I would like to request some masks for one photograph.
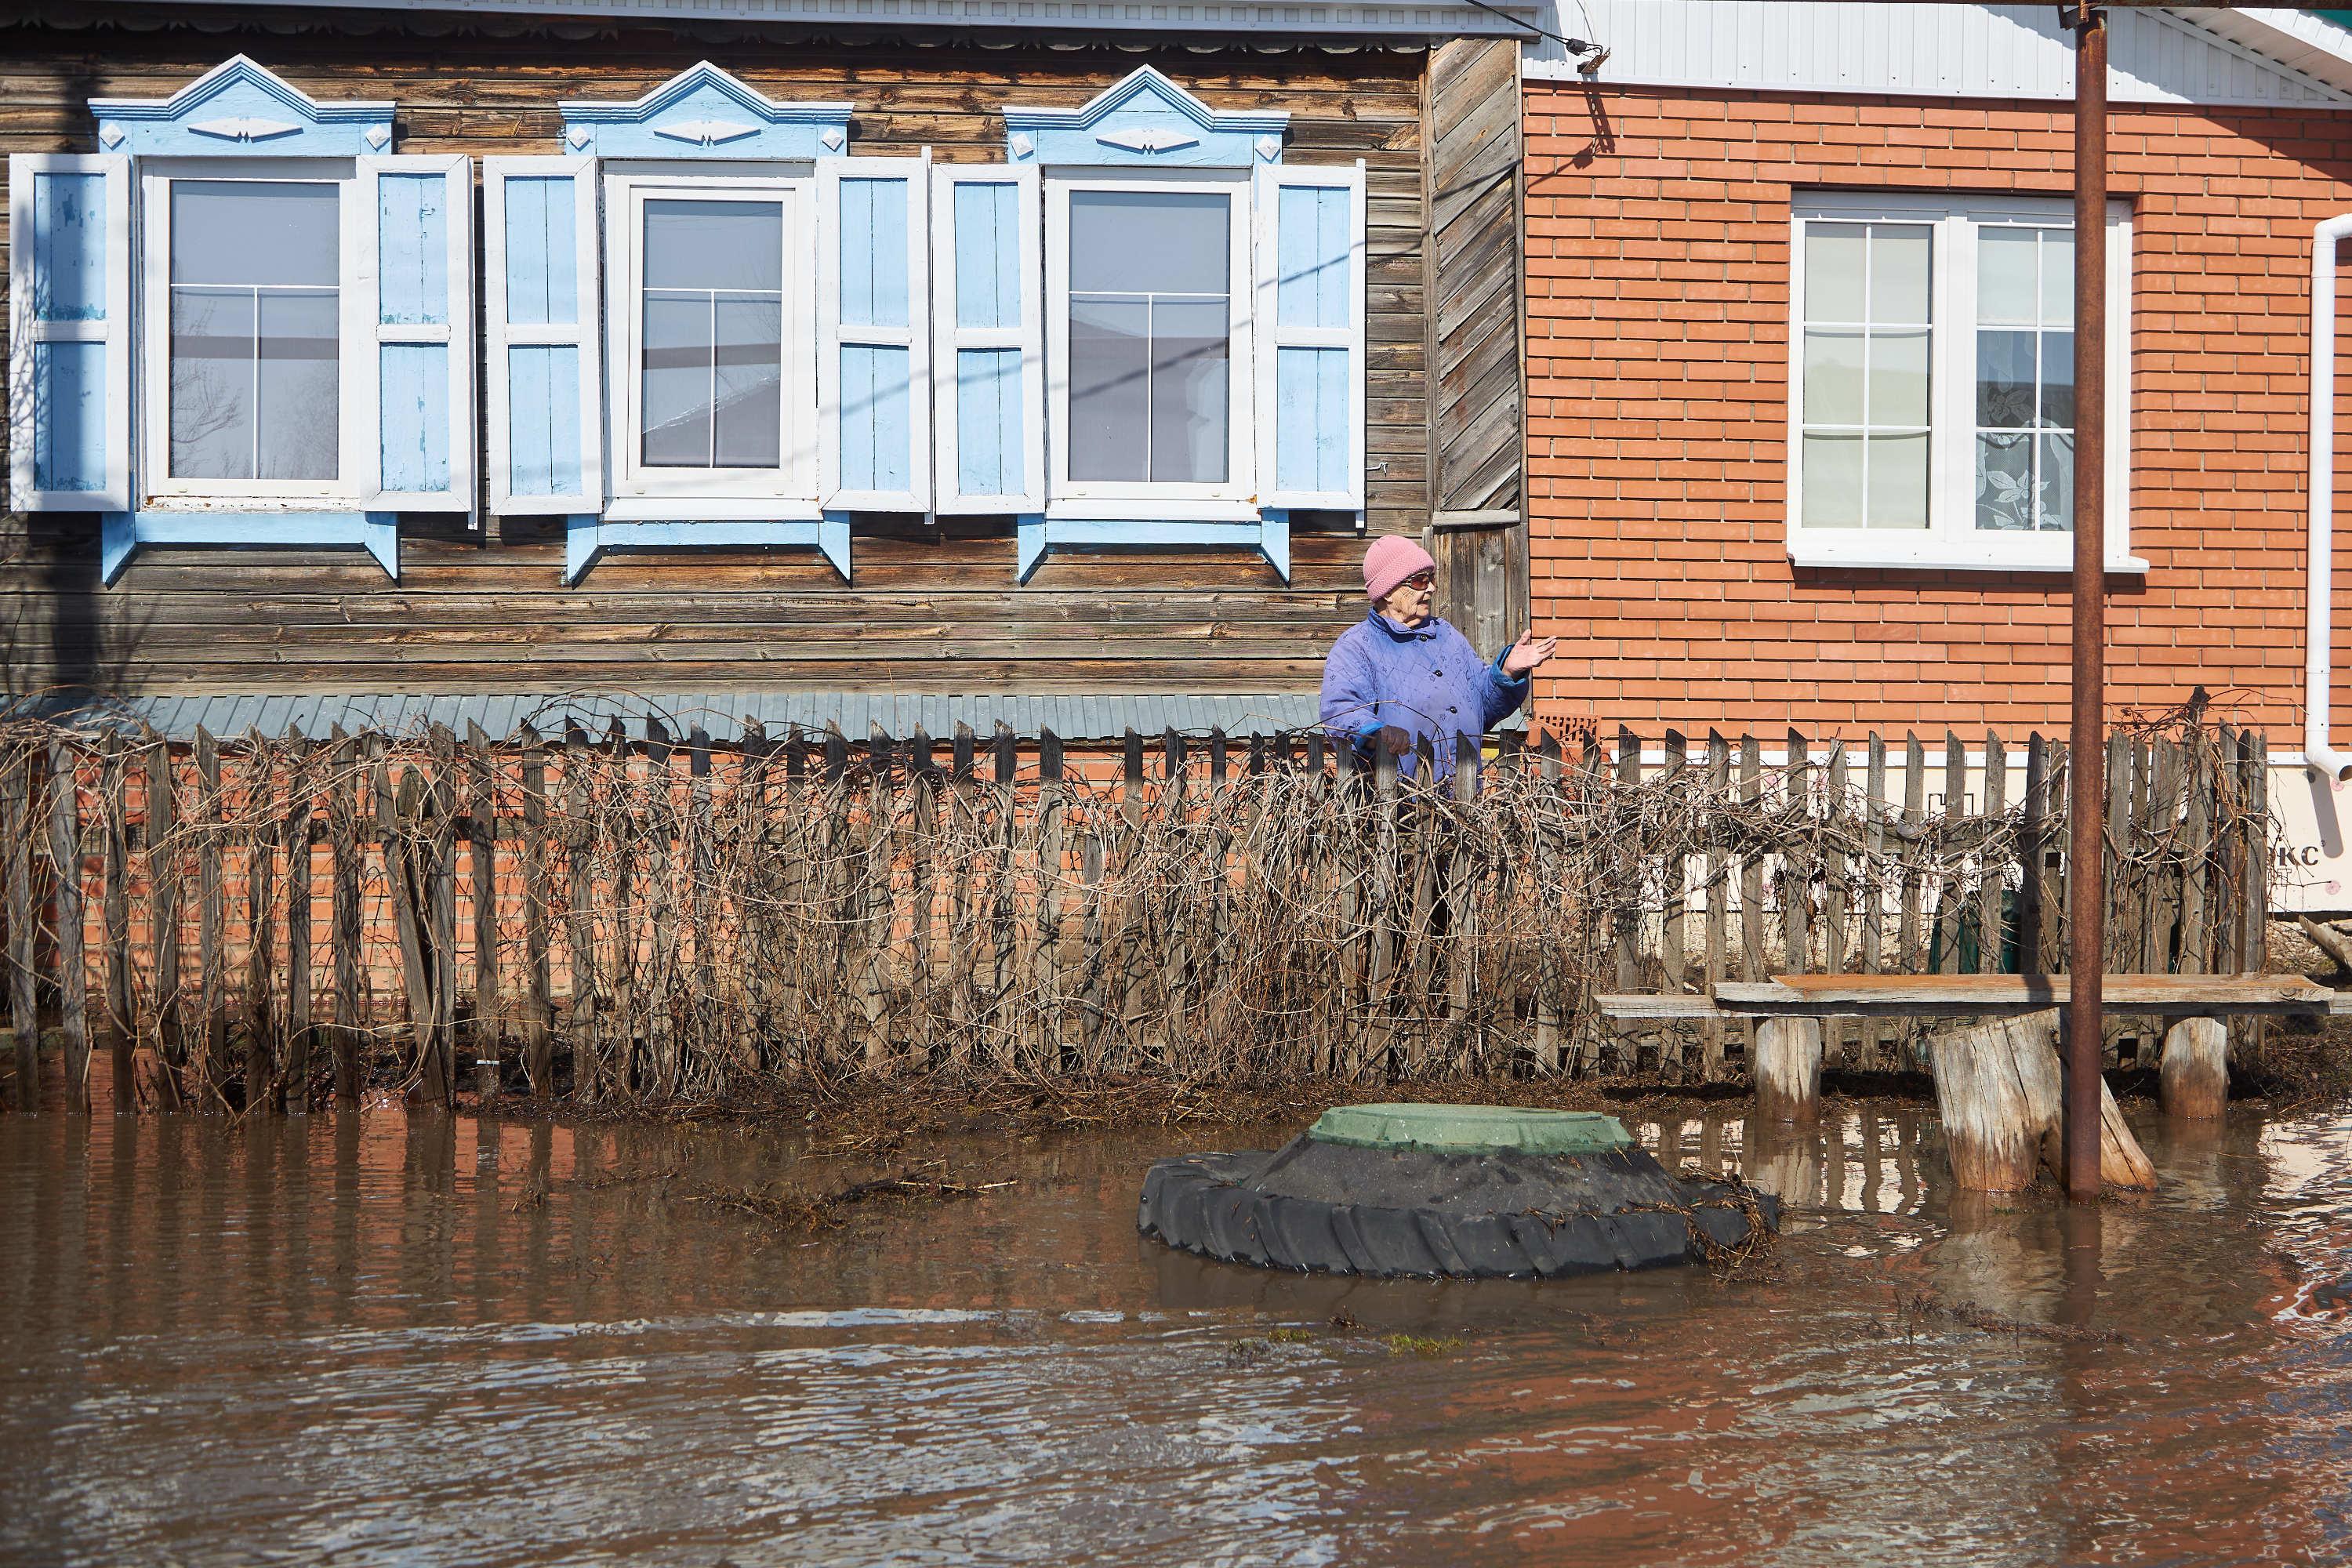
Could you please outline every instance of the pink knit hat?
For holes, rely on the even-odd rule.
[[[1412,576],[1423,571],[1435,571],[1434,559],[1416,542],[1401,535],[1388,535],[1376,540],[1368,551],[1363,568],[1368,597],[1376,604]]]

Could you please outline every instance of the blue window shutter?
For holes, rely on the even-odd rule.
[[[11,505],[17,510],[127,511],[132,505],[131,406],[131,403],[130,159],[124,155],[15,154],[10,157],[10,328]]]
[[[483,186],[490,504],[499,515],[601,515],[604,508],[597,160],[583,157],[504,157],[485,159]]]
[[[827,510],[932,510],[932,401],[929,257],[930,167],[928,151],[919,158],[827,158],[818,160],[818,293],[819,494]]]
[[[1366,221],[1363,166],[1260,168],[1255,176],[1257,284],[1256,400],[1263,436],[1259,452],[1262,506],[1362,510],[1365,505],[1365,281]]]
[[[474,511],[472,162],[464,156],[362,157],[358,163],[362,307],[373,338],[374,367],[355,386],[363,426],[377,430],[376,508],[400,510]]]
[[[941,513],[1036,513],[1045,504],[1042,206],[1039,174],[1034,166],[938,165],[933,172],[932,220],[937,262],[932,304],[936,381],[936,510]]]

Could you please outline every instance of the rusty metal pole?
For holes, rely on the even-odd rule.
[[[2105,897],[2104,716],[2106,247],[2105,243],[2107,36],[2105,18],[2095,0],[2077,0],[2074,99],[2074,447],[2072,601],[2072,700],[2069,765],[2071,836],[2068,880],[2070,1005],[2066,1012],[2063,1111],[2064,1184],[2070,1199],[2096,1199],[2100,1187]]]

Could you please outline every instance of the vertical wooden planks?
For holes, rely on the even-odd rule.
[[[2020,970],[2026,973],[2053,973],[2047,952],[2054,919],[2047,877],[2047,848],[2050,827],[2051,747],[2039,731],[2029,734],[2019,843],[2020,876],[2017,941]]]
[[[317,750],[289,727],[283,754],[288,758],[285,805],[274,826],[286,855],[287,995],[283,1091],[286,1110],[293,1114],[307,1114],[310,1108],[311,1049],[314,1027],[312,985],[313,825]]]
[[[457,1082],[455,1056],[456,1005],[457,992],[456,851],[458,813],[457,738],[446,727],[436,724],[427,731],[432,773],[423,797],[420,842],[425,854],[422,881],[427,921],[432,1018],[424,1094],[429,1104],[454,1105]]]
[[[2005,969],[2004,955],[2008,935],[2004,912],[2006,868],[1988,852],[1979,854],[1977,869],[1978,888],[1979,973],[2000,973]],[[1999,821],[2006,813],[2008,761],[2006,748],[1997,732],[1988,730],[1985,739],[1981,817],[1988,822]]]
[[[1965,900],[1964,884],[1957,870],[1947,870],[1937,880],[1934,971],[1947,974],[1962,970],[1961,936]],[[1948,729],[1943,750],[1943,856],[1948,864],[1966,816],[1966,752],[1957,734]]]
[[[245,1035],[244,1103],[248,1111],[275,1105],[278,1096],[271,929],[274,916],[278,824],[282,813],[274,802],[278,782],[278,758],[257,731],[247,733],[245,775],[247,782],[242,811],[247,848],[247,954],[244,1015]]]
[[[175,776],[169,743],[156,735],[146,756],[145,839],[148,879],[152,889],[152,911],[150,921],[157,1044],[163,1068],[156,1078],[165,1101],[177,1104],[177,1074],[188,1066],[181,992],[180,959],[182,878]]]
[[[1742,978],[1752,981],[1767,978],[1765,927],[1766,855],[1760,847],[1748,847],[1742,853],[1739,872],[1739,924]],[[1759,808],[1763,798],[1761,742],[1752,733],[1740,736],[1738,801],[1751,813]],[[1754,1020],[1745,1021],[1745,1058],[1752,1075],[1757,1044],[1757,1028]]]
[[[1475,1071],[1484,1057],[1484,1043],[1474,1028],[1472,1008],[1478,966],[1477,899],[1479,887],[1467,832],[1455,836],[1444,894],[1448,963],[1446,1016],[1452,1049],[1459,1052],[1458,1068]],[[1465,820],[1471,816],[1480,795],[1483,766],[1478,738],[1458,731],[1454,737],[1453,797]]]
[[[1782,852],[1780,881],[1785,961],[1790,973],[1803,973],[1810,968],[1811,931],[1811,894],[1816,871],[1807,837],[1810,826],[1794,826],[1786,841],[1790,847]],[[1785,773],[1786,807],[1791,824],[1810,824],[1811,763],[1809,740],[1791,727],[1787,735],[1787,758]]]
[[[1562,957],[1553,944],[1547,944],[1538,962],[1535,1056],[1538,1071],[1557,1074],[1569,1065],[1566,1037],[1569,1015],[1565,995],[1568,980]],[[1562,877],[1563,826],[1539,813],[1536,827],[1536,883],[1546,898],[1558,897]],[[1564,770],[1561,742],[1548,728],[1537,745],[1536,776],[1544,800],[1556,804],[1563,798]]]
[[[55,948],[58,964],[58,1006],[68,1109],[86,1113],[89,1109],[89,1044],[84,913],[84,887],[77,757],[72,742],[61,738],[51,741],[48,750],[49,856],[54,871]]]
[[[0,759],[0,855],[4,858],[10,1016],[14,1042],[14,1104],[20,1112],[38,1109],[38,1018],[32,884],[33,827],[31,816],[32,753],[29,748],[9,748]]]
[[[1055,1074],[1068,1069],[1064,1036],[1064,1009],[1061,1002],[1066,818],[1067,813],[1065,750],[1062,741],[1050,728],[1040,728],[1038,826],[1035,869],[1037,921],[1034,966],[1038,1066]]]
[[[328,802],[331,862],[330,930],[334,999],[334,1097],[346,1107],[356,1102],[361,1089],[362,1053],[366,1021],[362,1013],[362,916],[360,889],[363,864],[359,835],[360,800],[364,773],[361,747],[337,726],[331,732],[331,773]]]
[[[535,734],[526,728],[520,734],[521,830],[518,846],[521,869],[525,982],[529,998],[523,1019],[523,1068],[532,1096],[544,1100],[553,1093],[551,1047],[552,1000],[551,965],[546,750]]]
[[[717,1049],[714,1026],[722,1010],[718,968],[719,917],[714,888],[717,868],[712,747],[707,730],[698,722],[689,728],[688,799],[684,851],[680,857],[681,873],[688,879],[683,903],[688,915],[693,949],[692,985],[680,1011],[680,1026],[688,1031],[686,1045],[696,1056],[679,1065],[680,1092],[685,1091],[693,1074],[711,1092],[724,1092],[728,1056]]]
[[[567,881],[565,916],[570,1005],[567,1016],[575,1096],[595,1101],[612,1091],[604,1046],[596,946],[593,839],[590,820],[590,745],[584,733],[575,727],[565,735],[562,769],[565,808],[562,837]]]
[[[1641,844],[1628,823],[1619,823],[1616,853],[1612,858],[1612,952],[1616,985],[1622,991],[1633,991],[1641,986],[1639,939],[1642,916],[1641,882],[1643,867]],[[1643,781],[1642,742],[1629,728],[1620,726],[1615,773],[1618,795],[1616,816],[1633,812]],[[1620,1071],[1638,1068],[1638,1037],[1635,1027],[1623,1024],[1617,1031]]]
[[[1904,801],[1898,831],[1902,848],[1902,891],[1899,929],[1898,973],[1919,973],[1927,972],[1927,943],[1923,928],[1924,880],[1926,874],[1919,848],[1927,830],[1925,800],[1927,766],[1923,745],[1915,732],[1906,732]]]
[[[992,802],[996,826],[991,868],[991,930],[992,983],[990,1010],[997,1048],[993,1066],[1009,1066],[1013,1059],[1013,1046],[1023,1021],[1013,1015],[1013,995],[1016,976],[1016,910],[1014,847],[1018,836],[1018,753],[1016,738],[1011,727],[1000,721],[995,726],[992,742],[993,766]]]
[[[2182,973],[2201,973],[2210,969],[2210,936],[2207,896],[2210,874],[2215,778],[2207,741],[2200,735],[2188,749],[2184,770],[2186,803],[2178,967]]]
[[[1687,929],[1690,897],[1690,859],[1679,846],[1671,848],[1660,868],[1662,903],[1659,946],[1663,990],[1677,994],[1687,989]],[[1664,770],[1659,784],[1662,791],[1681,792],[1687,788],[1688,752],[1686,738],[1678,731],[1667,730],[1664,740]]]
[[[1117,870],[1122,890],[1118,922],[1118,969],[1120,998],[1120,1037],[1126,1065],[1142,1067],[1139,1030],[1146,1005],[1145,912],[1141,879],[1142,829],[1146,809],[1142,740],[1131,726],[1124,733],[1119,806],[1120,828]]]
[[[1730,802],[1731,746],[1720,731],[1709,729],[1707,745],[1706,791],[1707,830],[1705,835],[1704,980],[1709,994],[1728,973],[1728,921],[1733,857],[1722,809]],[[1726,1030],[1720,1018],[1709,1018],[1702,1026],[1703,1078],[1711,1083],[1724,1077]]]
[[[98,805],[101,835],[101,967],[105,1025],[109,1046],[113,1109],[118,1112],[133,1108],[133,1057],[136,1029],[130,907],[130,840],[128,805],[130,775],[123,736],[110,728],[102,741]]]
[[[1845,741],[1832,740],[1826,764],[1822,820],[1827,847],[1822,865],[1822,950],[1824,969],[1831,973],[1846,973],[1849,962],[1848,927],[1852,866],[1843,836],[1851,818],[1849,763]],[[1824,1020],[1822,1047],[1824,1062],[1842,1065],[1847,1058],[1849,1030],[1845,1020]]]
[[[467,843],[474,975],[471,1046],[473,1089],[482,1101],[493,1100],[499,1091],[505,1020],[500,984],[499,910],[496,866],[499,769],[488,737],[478,723],[470,721],[463,752],[468,792],[464,823]]]
[[[199,1002],[194,1070],[195,1094],[200,1102],[217,1100],[224,1091],[226,1046],[223,841],[226,831],[219,753],[216,740],[201,726],[195,732],[194,752],[199,791],[197,826]]]

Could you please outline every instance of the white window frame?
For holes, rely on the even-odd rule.
[[[1791,204],[1790,266],[1786,520],[1789,555],[1797,566],[2051,573],[2072,570],[2073,532],[1980,530],[1975,527],[1975,354],[1978,233],[1984,226],[2072,226],[2072,204],[2065,197],[2017,197],[1887,193],[1803,192]],[[1928,525],[1925,530],[1807,528],[1802,521],[1803,386],[1806,225],[1812,221],[1926,224],[1931,227]],[[2129,555],[2131,232],[2128,205],[2117,201],[2108,208],[2105,479],[2107,569],[2144,573],[2147,563]]]
[[[224,159],[155,158],[138,163],[141,216],[136,240],[140,302],[138,331],[140,488],[147,503],[164,510],[304,510],[327,506],[344,510],[373,495],[379,432],[362,416],[374,399],[358,396],[356,379],[375,371],[374,291],[365,286],[364,258],[373,247],[362,228],[377,218],[373,209],[364,211],[356,160],[348,158]],[[338,186],[338,477],[332,480],[228,480],[174,479],[170,472],[170,187],[177,180],[330,184]]]
[[[1259,515],[1256,444],[1252,410],[1258,374],[1251,332],[1256,293],[1254,261],[1257,227],[1250,171],[1048,170],[1045,174],[1046,216],[1045,293],[1050,473],[1046,517],[1120,521],[1255,521]],[[1073,481],[1069,477],[1069,197],[1073,191],[1154,192],[1177,191],[1222,193],[1230,198],[1229,467],[1223,483],[1165,481]]]
[[[606,165],[604,203],[607,332],[604,385],[604,411],[611,435],[610,499],[603,515],[614,521],[703,521],[813,520],[818,518],[814,248],[816,224],[813,166],[807,163],[782,162],[714,169],[709,163]],[[639,358],[642,321],[643,210],[646,201],[660,199],[781,202],[783,207],[785,329],[780,464],[777,468],[685,468],[643,464]]]

